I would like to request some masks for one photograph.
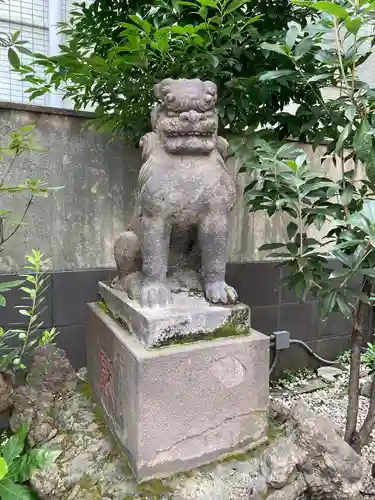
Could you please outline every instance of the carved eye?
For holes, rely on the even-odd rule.
[[[170,91],[170,87],[167,86],[162,89],[162,93],[164,96],[168,94]]]
[[[173,94],[168,94],[166,97],[166,101],[170,103],[174,101],[175,100],[175,96],[171,95]]]

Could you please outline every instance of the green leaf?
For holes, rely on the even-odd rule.
[[[38,469],[42,469],[47,466],[55,462],[57,458],[61,455],[61,451],[57,450],[41,449],[36,448],[29,450],[28,454],[22,455],[16,464],[16,470],[14,476],[11,476],[18,482],[24,482],[29,480],[33,472]]]
[[[298,230],[298,226],[295,222],[291,221],[287,226],[287,230],[288,238],[291,240],[293,240]]]
[[[315,40],[311,37],[305,37],[298,43],[294,49],[294,53],[295,57],[299,58],[304,56],[306,53],[310,51],[315,44]]]
[[[329,277],[329,279],[333,279],[344,278],[348,276],[351,272],[351,270],[346,268],[347,269],[341,270],[336,270],[331,273]]]
[[[259,249],[261,251],[272,250],[280,248],[285,247],[285,244],[283,243],[270,243],[262,245]]]
[[[334,308],[336,303],[336,293],[337,292],[333,291],[324,296],[320,304],[323,317],[326,318],[330,315]]]
[[[263,42],[260,46],[262,49],[275,52],[283,55],[288,56],[288,51],[283,47],[277,44],[271,44],[267,42]]]
[[[12,32],[11,39],[13,43],[17,42],[18,39],[21,33],[21,31],[19,30],[17,31],[13,33]]]
[[[368,199],[364,200],[363,207],[360,213],[365,216],[368,221],[372,224],[375,224],[375,200],[371,200]]]
[[[338,306],[341,312],[344,316],[346,318],[350,318],[352,315],[352,310],[348,302],[343,296],[339,295],[337,295],[336,300]]]
[[[342,7],[336,3],[332,2],[324,1],[319,1],[310,4],[311,7],[319,11],[328,13],[334,16],[339,18],[346,19],[349,15],[347,11]]]
[[[0,481],[0,496],[1,500],[35,500],[35,496],[31,489],[25,486],[15,483],[11,480],[6,478]]]
[[[294,73],[297,73],[293,70],[274,70],[272,71],[268,71],[259,76],[259,81],[268,81],[288,76],[289,77],[296,74]]]
[[[367,234],[373,234],[373,226],[369,220],[362,214],[364,213],[356,212],[350,215],[347,220],[348,224],[360,229]]]
[[[357,34],[359,30],[361,27],[362,22],[360,17],[353,18],[347,17],[345,20],[345,26],[346,28],[350,33]]]
[[[326,80],[328,78],[332,77],[332,74],[330,73],[323,73],[325,74],[320,74],[312,76],[312,77],[307,80],[307,83],[310,83],[322,80]]]
[[[33,55],[33,52],[25,47],[17,45],[17,51],[23,54],[31,56]]]
[[[8,466],[6,460],[2,457],[0,457],[0,480],[1,480],[7,475],[8,471]]]
[[[356,105],[354,104],[350,104],[345,107],[345,117],[351,122],[352,122],[355,116],[356,110]]]
[[[350,184],[348,184],[345,189],[341,195],[341,201],[342,205],[347,206],[353,198],[353,186]]]
[[[212,54],[209,54],[208,57],[212,66],[215,68],[219,66],[220,62],[219,58],[216,56]]]
[[[358,270],[360,274],[373,278],[375,278],[375,268],[363,268]]]
[[[225,10],[224,15],[226,15],[236,10],[249,1],[247,0],[233,0],[229,5],[227,9]]]
[[[351,267],[353,262],[353,260],[351,256],[345,253],[340,250],[334,250],[331,252],[333,257],[337,258],[340,262],[349,267]]]
[[[14,49],[13,48],[9,48],[8,51],[8,59],[11,66],[15,69],[19,69],[21,63],[18,55]]]
[[[286,36],[286,44],[291,48],[294,46],[296,39],[298,35],[299,31],[298,27],[295,25],[291,25],[288,30]]]
[[[336,144],[335,151],[337,153],[339,153],[341,150],[345,142],[352,130],[352,124],[350,121],[344,128],[340,134],[340,135]]]
[[[365,162],[365,169],[368,179],[373,186],[375,186],[375,150],[371,150],[370,158]]]
[[[15,459],[19,457],[24,449],[26,436],[28,431],[27,425],[23,424],[13,436],[9,437],[2,448],[2,455],[6,461],[9,467],[11,466]]]
[[[6,305],[6,298],[2,295],[0,295],[0,307],[5,307]]]
[[[55,462],[57,458],[61,455],[62,451],[60,450],[55,450],[43,448],[34,448],[29,451],[29,460],[32,469],[41,469]]]
[[[3,292],[8,291],[12,288],[18,287],[19,286],[24,283],[25,280],[14,280],[16,281],[12,281],[0,283],[0,292]]]
[[[372,139],[369,134],[370,130],[370,125],[367,119],[368,118],[364,118],[356,131],[354,135],[353,142],[353,147],[359,158],[362,162],[366,163],[371,154],[372,144]]]

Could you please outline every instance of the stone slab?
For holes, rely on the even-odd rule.
[[[142,307],[138,301],[130,299],[125,292],[112,288],[107,283],[99,282],[99,293],[112,315],[117,318],[148,348],[172,344],[184,340],[209,337],[227,337],[250,333],[250,308],[244,304],[228,305],[212,305],[201,296],[184,292],[173,294],[173,303],[164,308],[150,308]]]
[[[133,472],[138,480],[167,476],[202,465],[227,455],[253,447],[265,441],[267,436],[269,385],[269,338],[253,330],[250,336],[196,342],[148,350],[96,304],[90,304],[87,343],[88,376],[95,400],[101,405],[105,419],[127,456]]]

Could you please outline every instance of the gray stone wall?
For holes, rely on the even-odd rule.
[[[128,148],[121,142],[83,129],[87,116],[67,112],[61,113],[53,109],[11,105],[7,107],[3,104],[0,108],[0,125],[1,143],[5,142],[10,132],[27,124],[36,123],[35,135],[40,145],[47,149],[45,153],[33,153],[19,158],[9,182],[21,182],[28,177],[41,178],[52,186],[65,186],[60,190],[52,193],[48,199],[36,199],[27,216],[27,223],[5,247],[0,257],[0,270],[5,271],[18,270],[23,263],[25,254],[32,248],[38,248],[51,258],[51,269],[58,270],[109,267],[114,265],[112,250],[114,238],[131,218],[134,204],[134,196],[140,160],[138,150]],[[10,205],[17,213],[21,213],[25,203],[25,195],[13,195]],[[0,173],[7,167],[7,160],[1,162]]]

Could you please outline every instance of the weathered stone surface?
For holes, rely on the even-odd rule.
[[[33,353],[33,361],[27,379],[27,385],[39,390],[54,393],[62,392],[71,390],[75,387],[77,380],[76,374],[64,351],[52,345],[43,345],[36,347]]]
[[[290,420],[296,445],[306,452],[306,457],[304,461],[299,467],[309,488],[315,500],[348,500],[357,499],[362,485],[365,466],[363,459],[340,437],[335,424],[331,421],[316,415],[304,405],[299,402],[291,409]]]
[[[302,475],[300,474],[294,479],[295,480],[281,489],[273,492],[268,496],[267,495],[267,500],[307,500],[307,496],[306,492],[307,488],[307,485]]]
[[[4,373],[0,373],[0,413],[3,412],[8,411],[11,406],[11,396],[13,392],[13,385],[11,379],[10,381],[10,377],[6,377]]]
[[[257,475],[259,464],[256,450],[253,457],[246,459],[246,455],[240,460],[234,456],[232,460],[209,465],[185,475],[178,475],[166,480],[137,485],[124,457],[122,456],[106,428],[101,416],[90,400],[83,395],[89,392],[87,385],[81,385],[78,391],[63,395],[57,421],[59,429],[58,434],[47,445],[63,451],[55,463],[45,469],[34,471],[31,481],[32,486],[38,493],[41,500],[124,500],[132,499],[167,500],[249,500],[250,491],[249,478]]]
[[[173,303],[168,308],[168,313],[162,308],[145,308],[137,301],[129,298],[125,292],[114,289],[103,283],[99,283],[99,292],[111,314],[130,330],[146,347],[156,347],[185,341],[219,337],[228,337],[250,333],[250,312],[249,307],[243,304],[239,304],[228,306],[210,304],[199,295],[183,292],[177,294]]]
[[[340,376],[343,373],[341,369],[331,366],[322,366],[324,367],[319,367],[317,370],[317,375],[324,381],[328,383],[332,383],[334,382],[336,377]]]
[[[13,409],[10,420],[10,427],[15,433],[22,424],[26,424],[29,430],[27,440],[30,446],[45,442],[55,436],[57,432],[55,420],[56,408],[53,394],[28,386],[21,386],[15,390],[12,396]]]
[[[162,476],[192,468],[263,441],[266,436],[267,426],[269,351],[269,338],[255,331],[249,336],[212,340],[148,350],[97,305],[93,303],[90,307],[87,337],[87,354],[89,379],[95,396],[100,402],[108,424],[128,454],[130,466],[138,478],[143,479],[157,475]]]
[[[279,489],[284,487],[294,477],[298,474],[297,470],[304,461],[306,457],[306,451],[300,448],[294,443],[293,436],[289,435],[290,436],[280,439],[272,444],[263,455],[263,464],[261,468],[263,474],[266,478],[266,482],[270,488]]]
[[[290,412],[289,408],[271,399],[269,406],[269,417],[274,421],[280,424],[283,424],[288,420]]]
[[[124,461],[114,446],[109,436],[102,433],[103,425],[91,402],[84,396],[76,392],[65,394],[61,401],[60,411],[57,417],[58,435],[48,442],[48,446],[63,451],[55,463],[44,469],[35,471],[31,479],[31,484],[42,500],[63,500],[67,499],[76,500],[99,500],[106,494],[113,494],[112,498],[121,499],[136,492],[136,488],[130,476],[130,470],[124,470]]]
[[[360,386],[360,394],[365,397],[370,398],[372,382],[371,380],[366,380],[366,382]]]
[[[168,306],[173,300],[171,291],[167,284],[167,273],[172,276],[184,270],[195,273],[197,282],[201,277],[205,295],[209,302],[227,304],[237,302],[237,292],[225,282],[225,276],[228,230],[228,218],[236,200],[236,189],[234,181],[225,164],[228,153],[228,145],[225,139],[217,135],[218,117],[215,107],[217,96],[216,84],[207,81],[179,79],[175,80],[168,78],[156,85],[154,90],[158,105],[152,112],[152,132],[142,137],[141,142],[143,165],[139,175],[137,215],[129,230],[121,234],[115,244],[115,258],[119,274],[113,284],[128,293],[131,298],[140,299],[143,307]],[[198,274],[202,267],[202,277]]]
[[[47,441],[56,435],[57,431],[56,416],[59,412],[59,396],[70,391],[75,388],[77,381],[76,375],[64,351],[51,345],[38,346],[34,352],[34,356],[26,382],[26,385],[18,387],[14,392],[11,399],[13,407],[10,420],[10,426],[13,431],[17,430],[21,424],[27,424],[29,430],[27,439],[30,446]]]
[[[360,394],[365,397],[370,398],[373,376],[371,374],[369,377],[369,375],[364,378],[360,380]]]

